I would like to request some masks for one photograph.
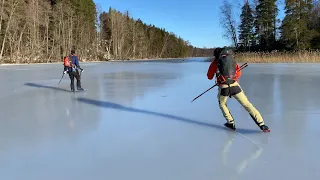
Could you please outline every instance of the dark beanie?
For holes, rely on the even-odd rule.
[[[220,54],[222,50],[222,48],[215,48],[214,51],[214,56],[217,58],[219,58]]]

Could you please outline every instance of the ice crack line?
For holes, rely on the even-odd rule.
[[[238,132],[235,133],[237,133],[243,137],[247,139],[257,146],[259,149],[264,150],[263,148],[258,145],[255,141],[244,135]]]

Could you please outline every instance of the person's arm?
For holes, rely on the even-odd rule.
[[[74,54],[74,58],[75,64],[77,67],[77,68],[81,70],[81,72],[85,71],[80,67],[79,60],[76,54],[75,56]]]
[[[207,78],[210,80],[212,80],[217,70],[217,62],[215,58],[211,64],[210,64],[207,74]]]
[[[74,57],[74,61],[76,61],[74,63],[77,67],[81,69],[79,64],[79,60],[77,56],[76,55],[72,56]]]

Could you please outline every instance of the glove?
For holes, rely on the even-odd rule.
[[[79,68],[81,72],[81,74],[84,70],[81,68]]]
[[[63,74],[66,74],[67,72],[68,71],[64,71]]]

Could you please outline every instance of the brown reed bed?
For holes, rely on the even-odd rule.
[[[263,52],[238,52],[235,54],[235,58],[236,58],[238,62],[259,63],[320,63],[320,50],[315,50],[317,51],[283,51]]]

